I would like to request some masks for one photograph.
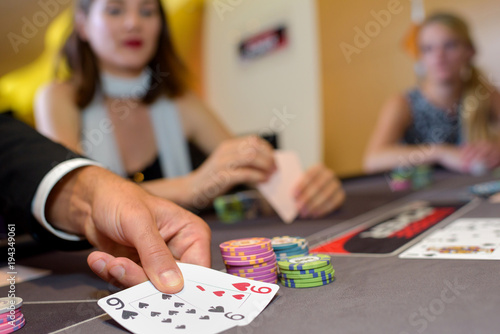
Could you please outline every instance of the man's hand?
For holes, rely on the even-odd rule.
[[[149,279],[161,291],[167,293],[176,293],[184,287],[182,275],[175,261],[191,263],[210,267],[210,229],[200,218],[168,201],[152,196],[137,186],[99,167],[90,166],[79,169],[71,173],[58,183],[51,193],[47,206],[47,218],[56,228],[85,236],[89,242],[100,250],[89,254],[88,264],[96,274],[105,280],[126,287],[136,285]]]

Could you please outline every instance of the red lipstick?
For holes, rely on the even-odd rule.
[[[124,42],[124,45],[131,48],[139,48],[143,46],[143,41],[139,39],[129,39]]]

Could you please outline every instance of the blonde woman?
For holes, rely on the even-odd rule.
[[[491,169],[500,165],[500,142],[498,137],[500,120],[500,95],[487,81],[474,66],[475,47],[466,23],[458,17],[447,13],[438,13],[427,18],[420,27],[418,35],[418,46],[423,73],[419,84],[407,93],[397,95],[389,100],[383,108],[365,154],[365,170],[370,173],[379,172],[395,168],[425,164],[438,164],[450,170],[465,173],[473,173],[479,170]]]

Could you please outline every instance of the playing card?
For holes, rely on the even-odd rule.
[[[294,189],[297,185],[303,175],[303,172],[298,154],[292,151],[283,151],[277,150],[274,154],[277,169],[267,182],[257,186],[258,189],[272,206],[285,223],[291,223],[296,218],[298,211],[293,194]]]
[[[399,258],[426,258],[449,259],[464,259],[487,260],[500,260],[500,219],[476,219],[459,219],[442,229],[436,231],[418,243],[401,254]]]
[[[179,267],[183,274],[185,282],[184,288],[180,293],[170,295],[159,292],[150,282],[146,282],[104,298],[98,301],[99,306],[105,310],[110,316],[127,329],[135,333],[166,333],[170,332],[193,333],[217,333],[235,326],[242,326],[251,322],[267,305],[279,289],[277,285],[250,280],[194,265],[180,263]]]

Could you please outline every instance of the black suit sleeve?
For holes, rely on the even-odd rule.
[[[27,125],[5,114],[0,114],[0,203],[3,207],[11,209],[21,213],[26,223],[23,227],[29,231],[37,240],[55,244],[61,248],[80,248],[89,244],[78,242],[71,242],[59,239],[36,222],[31,213],[31,203],[37,188],[45,175],[53,168],[62,162],[79,156],[60,145],[53,142],[43,136]]]

